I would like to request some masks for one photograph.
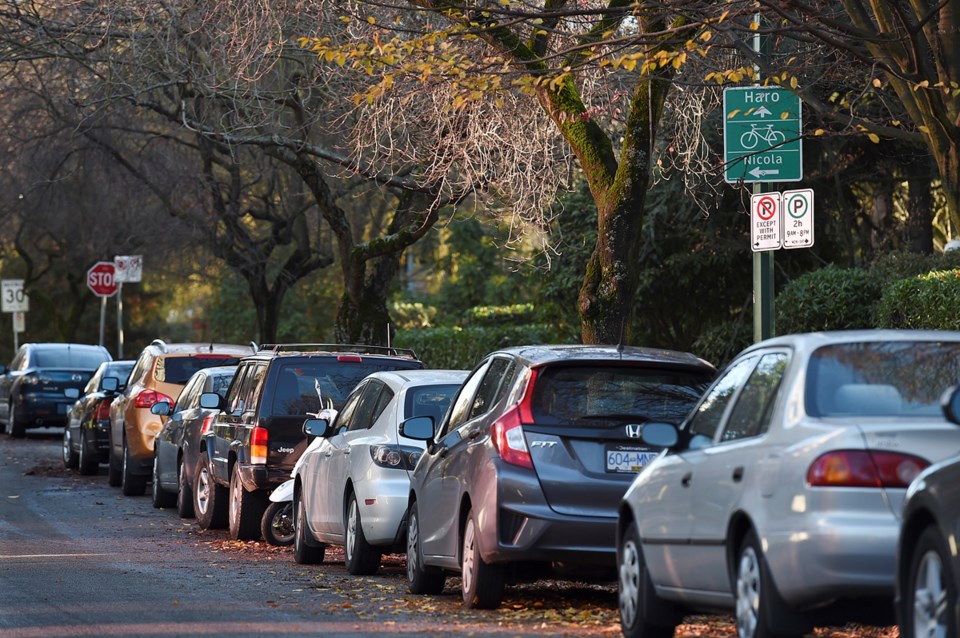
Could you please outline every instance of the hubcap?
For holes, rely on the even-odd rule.
[[[351,561],[355,553],[356,533],[358,514],[358,506],[356,500],[352,499],[348,517],[346,533],[346,545],[345,549],[347,561]]]
[[[408,529],[407,546],[407,564],[408,580],[412,581],[415,577],[418,566],[419,559],[418,552],[418,522],[415,510],[411,511]]]
[[[152,488],[154,500],[158,500],[160,493],[159,475],[158,460],[155,454],[153,461],[152,478]]]
[[[206,469],[204,468],[199,472],[196,494],[197,492],[197,506],[201,514],[205,514],[208,506],[210,486],[209,485],[209,477]]]
[[[944,585],[943,568],[939,555],[934,550],[929,550],[923,556],[919,564],[915,580],[913,596],[914,634],[917,638],[947,638],[947,619],[948,607],[947,592]]]
[[[619,567],[619,609],[622,622],[627,627],[632,627],[636,619],[639,602],[640,582],[640,572],[639,549],[632,539],[625,542],[622,549],[622,558]]]
[[[758,622],[761,591],[761,581],[759,559],[753,547],[746,547],[742,554],[739,563],[736,585],[736,621],[739,638],[754,638]]]
[[[240,483],[235,473],[234,474],[231,483],[231,489],[230,510],[231,522],[237,521],[237,516],[239,508],[239,501],[240,497],[239,493]]]
[[[464,534],[462,565],[462,574],[461,574],[463,590],[467,592],[472,591],[476,568],[475,545],[475,524],[471,515],[467,522]]]

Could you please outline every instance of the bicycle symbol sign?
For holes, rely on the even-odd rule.
[[[724,90],[724,177],[727,182],[779,182],[798,181],[802,179],[802,138],[801,103],[798,97],[790,91],[777,87],[737,87]]]

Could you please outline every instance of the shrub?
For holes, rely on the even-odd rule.
[[[956,312],[960,304],[960,270],[937,271],[894,282],[885,289],[878,309],[878,326],[888,328],[936,329],[951,330],[960,330],[960,315]]]
[[[433,321],[437,314],[437,308],[433,306],[428,305],[418,302],[398,302],[393,303],[391,309],[391,317],[398,329],[418,329],[431,327]]]
[[[696,355],[714,364],[719,370],[737,354],[753,342],[753,327],[750,315],[740,319],[731,319],[724,322],[713,324],[704,329],[693,343],[692,350]]]
[[[531,302],[506,306],[476,306],[466,310],[464,324],[472,326],[486,326],[519,325],[535,321],[535,307]]]
[[[876,305],[882,293],[883,281],[878,275],[859,268],[843,269],[832,265],[806,274],[784,286],[776,300],[777,334],[875,327]]]
[[[443,369],[470,369],[490,352],[505,347],[532,344],[552,343],[556,341],[555,331],[549,326],[538,324],[521,326],[471,327],[445,327],[417,330],[397,330],[395,341],[397,347],[412,348],[427,367]]]

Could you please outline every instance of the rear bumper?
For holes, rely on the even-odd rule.
[[[275,469],[264,465],[240,463],[238,466],[241,482],[247,491],[268,490],[272,490],[290,478],[288,469]]]
[[[363,532],[367,542],[373,545],[391,545],[403,539],[405,530],[402,530],[408,505],[409,479],[405,471],[388,470],[402,476],[355,483],[354,488],[359,507]]]
[[[16,406],[18,422],[24,424],[27,428],[55,426],[66,426],[68,422],[68,412],[75,402],[65,397],[52,397],[37,393],[27,392],[20,395],[20,400]]]

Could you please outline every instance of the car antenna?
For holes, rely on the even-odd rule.
[[[209,352],[211,352],[212,353],[214,349],[214,346],[212,342],[209,345]]]
[[[625,334],[625,317],[621,317],[621,325],[620,336],[619,341],[616,348],[618,355],[622,358],[624,346]]]

